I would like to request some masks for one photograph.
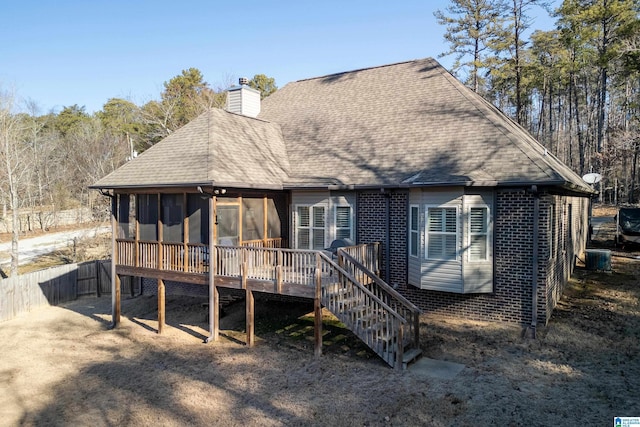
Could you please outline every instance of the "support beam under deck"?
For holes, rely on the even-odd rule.
[[[159,278],[158,283],[157,295],[158,301],[158,334],[161,334],[163,331],[165,323],[165,284],[163,280]]]

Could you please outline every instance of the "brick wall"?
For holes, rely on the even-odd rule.
[[[539,315],[544,321],[548,321],[553,311],[566,287],[568,279],[573,272],[576,258],[584,255],[583,250],[586,246],[587,241],[588,215],[589,202],[587,198],[560,196],[549,196],[546,201],[545,211],[549,213],[544,217],[555,224],[548,223],[545,232],[555,225],[555,233],[550,232],[546,235],[548,244],[545,246],[547,267],[545,305]]]
[[[408,192],[391,192],[384,194],[378,191],[359,193],[357,201],[357,237],[358,243],[369,243],[378,241],[382,243],[382,265],[381,277],[386,278],[386,258],[388,250],[391,255],[389,269],[389,284],[397,286],[407,283],[407,214]],[[386,247],[386,240],[387,214],[386,209],[387,199],[389,203],[389,225],[390,231],[389,248]]]
[[[494,292],[490,294],[461,294],[424,290],[406,285],[406,281],[399,286],[400,291],[426,312],[481,320],[504,321],[512,323],[525,324],[531,322],[532,306],[532,283],[533,219],[534,199],[533,195],[523,190],[501,190],[496,193],[494,213],[495,246],[494,259]],[[546,219],[548,210],[543,194],[540,200],[541,221],[539,225],[540,238],[538,250],[539,263],[538,276],[538,304],[539,322],[544,322],[547,317],[546,261],[548,257],[548,246],[544,243],[547,227]]]

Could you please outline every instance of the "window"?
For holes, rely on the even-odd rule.
[[[568,204],[568,232],[567,239],[569,247],[569,250],[573,251],[573,219],[572,204]]]
[[[242,212],[243,217],[242,220],[242,241],[256,240],[260,240],[264,238],[264,198],[243,198],[242,203],[243,207]]]
[[[325,206],[297,206],[296,212],[297,216],[296,230],[297,242],[297,249],[309,249],[320,250],[325,248]]]
[[[556,204],[551,204],[549,208],[549,234],[548,232],[549,238],[549,259],[553,259],[555,255],[556,241]]]
[[[471,207],[469,211],[469,261],[479,261],[488,259],[488,248],[489,212],[487,207]]]
[[[139,194],[137,197],[137,214],[139,226],[139,239],[145,241],[156,241],[158,234],[157,230],[158,222],[158,194]]]
[[[235,246],[239,245],[240,236],[239,235],[239,205],[233,204],[223,205],[221,204],[217,206],[217,213],[216,220],[218,245],[227,246]]]
[[[337,206],[335,214],[336,214],[335,222],[336,226],[336,239],[353,239],[352,226],[352,212],[350,206]]]
[[[409,228],[409,255],[411,256],[418,257],[419,251],[419,206],[415,205],[410,205]]]
[[[189,243],[203,243],[207,244],[209,241],[209,198],[202,198],[202,194],[188,194],[187,202],[188,232],[188,239]]]
[[[181,194],[164,194],[161,196],[162,216],[162,240],[165,242],[183,242],[183,224],[184,196]]]
[[[427,217],[426,232],[427,236],[426,255],[426,259],[449,260],[457,260],[457,254],[458,229],[457,224],[457,207],[429,207],[427,210]]]
[[[118,196],[118,237],[126,239],[135,239],[135,227],[136,221],[132,209],[135,209],[135,197],[128,194],[121,194]]]

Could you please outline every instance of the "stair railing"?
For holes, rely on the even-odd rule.
[[[345,250],[338,249],[337,255],[339,265],[354,276],[358,278],[375,296],[384,302],[407,321],[405,328],[405,337],[406,343],[414,348],[419,348],[419,317],[422,311],[396,290],[385,282]]]
[[[350,272],[341,267],[322,252],[318,252],[318,267],[324,279],[319,283],[321,295],[322,304],[329,310],[387,363],[393,367],[401,369],[403,364],[404,344],[403,336],[408,321],[365,286],[360,283]]]

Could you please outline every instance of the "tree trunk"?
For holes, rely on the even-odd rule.
[[[10,191],[12,214],[12,230],[11,253],[11,257],[10,276],[18,276],[19,256],[19,241],[20,225],[19,220],[18,197],[17,190],[11,186]]]
[[[585,172],[585,145],[583,132],[582,132],[580,115],[577,89],[577,85],[575,81],[575,74],[570,81],[572,81],[571,85],[572,87],[574,100],[573,102],[575,111],[576,131],[578,139],[579,159],[579,174],[582,176]]]

